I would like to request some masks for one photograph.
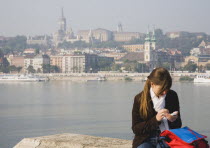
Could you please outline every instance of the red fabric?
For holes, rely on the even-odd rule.
[[[165,136],[166,138],[166,136],[172,140],[169,142],[166,141],[167,144],[172,148],[195,148],[195,146],[190,144],[191,143],[186,143],[186,142],[182,140],[177,136],[173,133],[167,130],[166,130],[159,135],[161,136]],[[197,143],[196,147],[199,148],[209,148],[209,146],[201,139],[202,140],[197,140],[196,143]]]

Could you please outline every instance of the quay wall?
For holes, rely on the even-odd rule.
[[[147,76],[150,74],[148,73],[50,73],[48,74],[38,74],[38,75],[47,77],[51,80],[61,80],[78,81],[85,81],[98,80],[98,78],[105,78],[105,80],[110,81],[124,81],[126,77],[130,78],[134,81],[145,81]],[[173,81],[179,81],[179,78],[182,76],[188,76],[194,78],[198,74],[196,73],[171,73],[171,75],[173,79]]]
[[[18,143],[12,148],[132,148],[132,142],[131,140],[127,140],[112,138],[104,137],[100,137],[85,135],[73,134],[69,133],[65,133],[63,134],[54,135],[39,137],[29,138],[25,138]]]

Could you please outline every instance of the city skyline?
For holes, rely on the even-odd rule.
[[[31,1],[33,0],[8,1],[2,0],[0,8],[0,17],[1,21],[0,26],[0,36],[6,36],[25,35],[30,36],[47,34],[50,35],[59,29],[58,20],[61,16],[61,8],[64,7],[64,13],[67,23],[67,29],[71,27],[76,34],[78,30],[103,28],[114,31],[117,30],[118,23],[121,22],[123,26],[123,30],[126,31],[146,33],[147,26],[154,24],[157,28],[161,28],[165,32],[181,31],[198,32],[204,32],[210,35],[210,22],[207,18],[210,11],[208,7],[210,5],[210,1],[206,0],[201,1],[193,0],[187,0],[183,1],[179,0],[175,1],[159,0],[160,1],[150,0],[149,1],[143,0],[138,1],[136,0],[127,1],[129,0],[117,0],[113,1],[107,0],[91,0],[87,1],[81,0],[76,1],[70,0],[62,0],[58,1],[54,0],[43,0]]]

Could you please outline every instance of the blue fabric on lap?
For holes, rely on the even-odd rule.
[[[187,143],[191,143],[196,140],[198,139],[205,138],[206,138],[205,136],[201,135],[198,133],[194,131],[187,127],[184,127],[179,129],[175,129],[169,130],[172,132],[176,135],[181,139]]]

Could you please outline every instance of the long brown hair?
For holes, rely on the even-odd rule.
[[[152,82],[156,85],[160,85],[161,87],[161,88],[157,95],[158,95],[162,94],[165,90],[169,90],[171,88],[172,84],[172,79],[168,71],[164,68],[160,67],[153,70],[147,78],[148,78],[145,84],[144,89],[141,94],[141,95],[139,99],[140,103],[140,107],[139,111],[142,118],[146,120],[147,119],[152,116],[152,106],[150,105],[151,99],[150,92],[151,82]]]

